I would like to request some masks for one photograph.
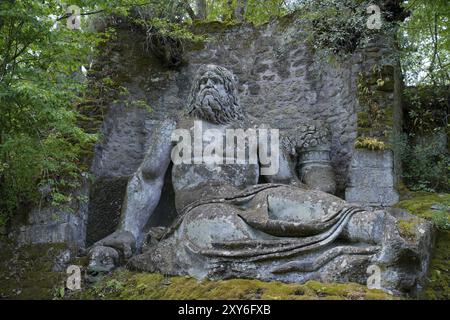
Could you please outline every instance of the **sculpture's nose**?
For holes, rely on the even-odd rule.
[[[206,85],[207,88],[210,88],[214,86],[214,84],[212,80],[210,79],[208,79]]]

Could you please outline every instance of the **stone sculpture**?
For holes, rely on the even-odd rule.
[[[396,293],[406,293],[418,290],[427,270],[431,231],[430,224],[422,220],[415,221],[413,233],[417,235],[413,239],[402,236],[397,227],[397,219],[412,220],[410,214],[356,207],[326,192],[333,192],[335,187],[328,154],[326,134],[319,134],[313,145],[298,142],[303,130],[290,130],[282,136],[279,170],[273,175],[264,175],[260,163],[229,164],[173,163],[172,181],[175,192],[178,218],[170,228],[153,230],[146,236],[143,228],[159,201],[165,173],[173,157],[174,147],[171,136],[175,128],[188,130],[192,134],[194,120],[199,121],[203,127],[225,135],[226,129],[243,129],[255,126],[239,103],[235,78],[230,71],[216,65],[205,65],[200,68],[193,84],[186,114],[178,123],[167,121],[162,124],[141,166],[129,181],[120,226],[115,233],[95,244],[89,251],[91,270],[109,271],[119,264],[127,263],[128,268],[173,275],[188,275],[198,278],[221,279],[239,277],[290,282],[303,282],[313,279],[328,282],[351,282],[367,283],[367,269],[377,271],[374,280],[380,288]],[[300,163],[305,165],[298,170],[294,155],[298,156]]]

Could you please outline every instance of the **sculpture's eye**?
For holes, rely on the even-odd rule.
[[[214,85],[222,84],[222,80],[219,78],[215,77],[211,79],[213,80],[212,81]]]

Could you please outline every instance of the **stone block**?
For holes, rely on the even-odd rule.
[[[351,163],[351,167],[358,167],[367,168],[371,167],[380,168],[393,168],[394,166],[393,154],[392,151],[374,151],[362,149],[359,149],[354,152]]]
[[[347,185],[348,187],[357,186],[361,186],[372,187],[372,186],[392,188],[395,186],[395,179],[394,172],[392,168],[351,168],[349,172],[349,177]]]
[[[394,160],[392,151],[383,151],[355,150],[348,175],[345,196],[347,201],[364,205],[377,206],[391,206],[399,201],[399,195],[395,189],[396,179],[394,168]]]
[[[376,206],[381,206],[385,207],[395,205],[399,200],[399,196],[397,192],[394,188],[390,187],[379,187],[375,186],[371,187],[363,187],[360,186],[356,187],[347,187],[345,197],[347,202],[354,203],[363,205]]]

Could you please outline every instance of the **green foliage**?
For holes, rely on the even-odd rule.
[[[406,183],[412,190],[423,190],[427,191],[440,190],[445,190],[450,188],[450,156],[448,153],[448,147],[445,143],[446,136],[448,137],[450,127],[448,123],[449,106],[448,95],[448,88],[439,86],[421,85],[420,86],[412,87],[406,89],[403,96],[404,106],[404,130],[406,133],[397,142],[400,146],[403,164],[403,175]]]
[[[89,20],[83,19],[80,31],[66,28],[65,7],[58,1],[9,0],[0,2],[0,111],[2,115],[0,119],[0,219],[2,224],[21,206],[41,200],[49,200],[54,205],[64,205],[72,200],[69,191],[78,186],[86,166],[83,162],[84,154],[90,151],[97,138],[96,133],[88,133],[79,126],[81,118],[77,107],[84,102],[83,96],[87,83],[81,71],[81,67],[88,64],[88,57],[96,54],[96,47],[108,38],[108,33],[98,33],[89,29]],[[115,2],[99,1],[97,5],[103,5],[104,12],[114,12],[130,1]],[[94,9],[89,1],[73,1],[83,8],[82,12],[88,12]]]
[[[383,21],[380,30],[367,28],[367,23],[369,16],[367,12],[368,6],[374,3],[373,1],[335,0],[326,0],[322,1],[310,0],[304,1],[297,1],[296,12],[304,30],[310,32],[310,42],[313,47],[325,52],[328,55],[334,55],[345,56],[355,51],[358,47],[366,45],[373,37],[385,33],[390,33],[395,29],[395,24],[389,21]]]
[[[447,0],[410,0],[404,2],[404,6],[411,11],[411,15],[401,26],[399,33],[399,37],[402,49],[402,64],[406,81],[409,85],[424,84],[434,84],[445,85],[450,83],[450,75],[449,71],[450,61],[450,31],[449,27],[450,11],[450,7]]]
[[[149,16],[140,15],[140,18],[132,18],[133,24],[140,27],[146,33],[146,39],[145,46],[146,50],[154,54],[165,65],[169,67],[179,67],[183,62],[183,56],[186,44],[201,43],[207,39],[203,36],[194,34],[188,29],[188,25],[181,23],[170,22],[170,19],[165,18],[165,19]]]
[[[208,10],[207,19],[209,21],[220,21],[229,22],[233,21],[240,22],[246,21],[258,25],[269,21],[275,18],[282,16],[288,12],[288,7],[284,0],[265,0],[267,1],[253,0],[242,1],[234,0],[209,0],[207,3]],[[242,17],[236,16],[236,9],[241,9]]]
[[[403,97],[404,109],[406,110],[405,115],[405,130],[412,136],[428,134],[432,134],[438,131],[445,131],[450,132],[450,126],[448,122],[450,111],[449,98],[450,100],[450,91],[448,86],[441,86],[419,85],[420,86],[406,88]]]
[[[376,150],[385,150],[387,147],[385,143],[375,138],[365,137],[360,137],[356,140],[355,144],[355,148],[361,149]]]
[[[450,230],[450,202],[447,203],[438,205],[438,209],[436,213],[433,216],[433,221],[436,226],[441,230]]]
[[[418,191],[427,191],[431,192],[438,191],[445,191],[450,189],[450,158],[447,151],[438,142],[434,141],[420,140],[413,143],[410,137],[404,134],[399,137],[394,138],[392,142],[398,147],[403,165],[402,176],[406,184],[411,190]]]

